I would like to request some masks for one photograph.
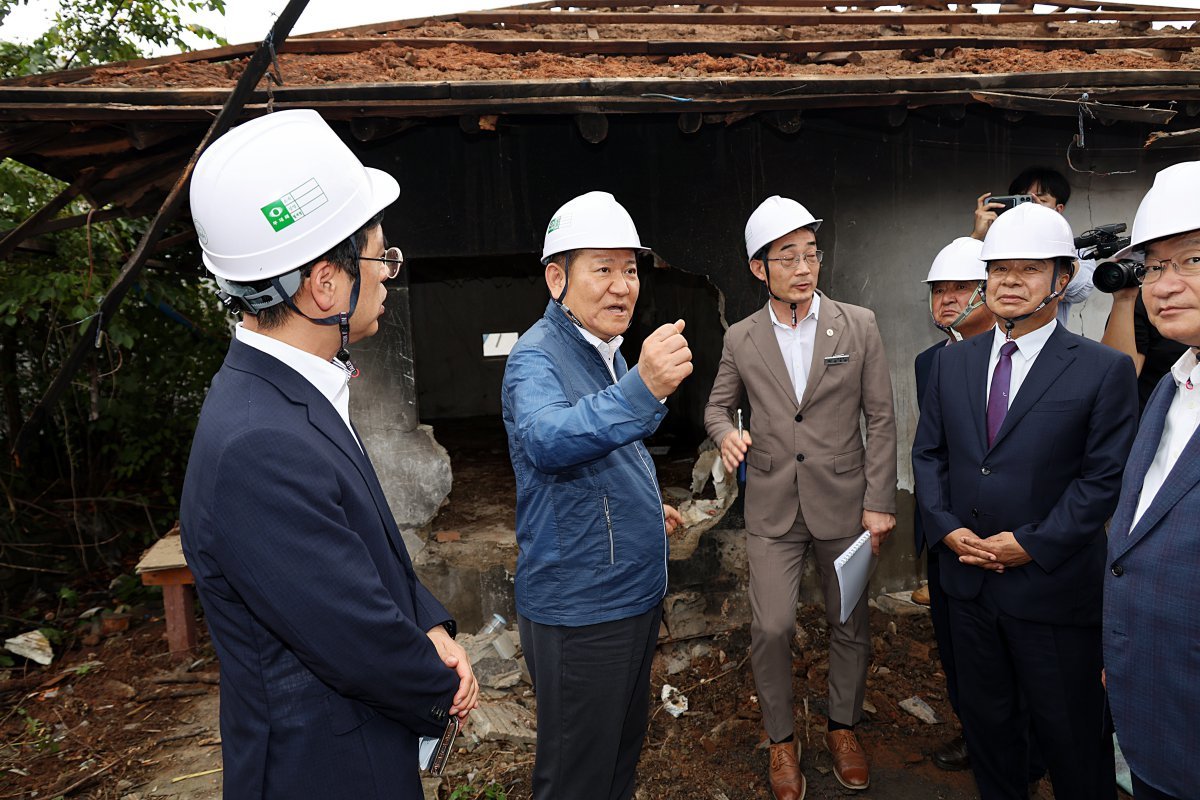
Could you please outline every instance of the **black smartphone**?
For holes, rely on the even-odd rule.
[[[1015,207],[1020,204],[1034,202],[1035,198],[1031,195],[1027,194],[1019,195],[993,195],[986,200],[987,204],[996,203],[1004,204],[1004,208],[997,210],[998,214]]]
[[[428,737],[421,737],[419,744],[419,753],[418,758],[420,768],[435,776],[442,774],[448,761],[455,738],[459,732],[461,723],[457,716],[451,716],[443,733],[440,738]]]

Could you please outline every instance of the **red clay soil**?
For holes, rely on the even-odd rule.
[[[465,45],[413,49],[389,42],[387,38],[528,39],[588,39],[588,25],[515,26],[503,29],[468,27],[456,22],[431,21],[379,37],[379,46],[366,51],[341,54],[285,54],[279,58],[286,86],[436,81],[537,80],[596,78],[689,78],[804,75],[925,74],[1027,72],[1133,69],[1199,69],[1200,55],[1193,49],[1173,64],[1155,56],[1116,50],[1088,53],[1072,50],[1036,52],[1014,48],[986,49],[958,48],[914,61],[904,60],[897,51],[864,51],[862,64],[842,66],[814,64],[805,56],[713,56],[702,54],[671,56],[611,56],[546,53],[504,54],[486,53]],[[600,39],[742,41],[805,39],[856,39],[898,36],[942,36],[951,33],[948,25],[907,25],[901,31],[888,26],[885,13],[879,25],[826,25],[795,27],[704,25],[592,25]],[[150,68],[101,67],[82,85],[151,88],[202,88],[231,87],[245,66],[246,58],[221,62],[174,63]],[[1046,37],[1035,24],[962,25],[955,35],[1027,38]],[[1113,23],[1059,23],[1055,28],[1059,37],[1139,36]],[[1149,39],[1158,35],[1188,35],[1188,29],[1167,28],[1142,34]]]

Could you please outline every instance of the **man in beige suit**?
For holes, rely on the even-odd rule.
[[[896,434],[889,368],[872,311],[834,301],[815,290],[823,254],[816,246],[816,231],[821,222],[796,201],[773,195],[750,216],[745,235],[751,273],[766,285],[770,299],[764,308],[728,328],[720,366],[706,409],[705,426],[731,472],[746,461],[745,511],[752,617],[752,664],[770,747],[770,784],[776,800],[802,800],[806,787],[795,742],[791,650],[799,587],[805,556],[814,551],[830,628],[828,747],[833,756],[836,778],[849,789],[865,789],[869,784],[868,762],[852,728],[859,722],[871,649],[866,596],[861,597],[844,625],[840,623],[840,593],[833,562],[867,529],[875,556],[895,524]],[[751,411],[749,432],[739,434],[734,418],[745,394]],[[860,431],[860,411],[866,422],[866,446]]]

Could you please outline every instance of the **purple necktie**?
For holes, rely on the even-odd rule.
[[[988,443],[990,449],[1001,427],[1007,412],[1009,404],[1009,392],[1012,367],[1011,356],[1017,349],[1017,344],[1009,340],[1002,345],[999,359],[994,370],[989,396],[986,415]]]

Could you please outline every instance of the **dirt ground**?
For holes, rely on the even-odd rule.
[[[172,663],[167,654],[160,600],[144,592],[130,609],[130,629],[99,637],[78,616],[90,607],[114,608],[119,601],[109,586],[110,575],[96,575],[79,587],[72,605],[48,596],[33,599],[30,617],[68,632],[49,668],[22,661],[0,675],[0,800],[65,797],[98,800],[219,800],[221,791],[218,668],[204,628],[197,654],[180,664]],[[742,800],[768,797],[760,716],[748,656],[749,630],[744,626],[715,635],[661,644],[653,668],[651,717],[639,770],[639,798]],[[952,720],[928,615],[892,616],[872,610],[873,654],[860,737],[872,760],[872,788],[861,795],[900,800],[969,800],[976,797],[970,773],[946,773],[932,766],[928,753],[958,731],[955,721],[925,724],[901,709],[899,702],[917,695],[943,720]],[[434,522],[434,529],[454,527],[465,535],[512,526],[513,477],[506,465],[503,436],[493,419],[437,426],[439,439],[450,452],[456,479],[450,501]],[[831,760],[821,741],[825,726],[828,633],[820,608],[802,607],[794,644],[797,733],[803,747],[802,764],[813,800],[851,796],[831,775]],[[529,799],[533,746],[509,741],[481,741],[467,732],[442,781],[430,781],[428,798],[442,800],[469,785],[457,800],[480,797],[492,783],[503,786],[510,800]],[[667,453],[657,460],[662,485],[685,484],[691,463]],[[485,703],[513,702],[534,709],[535,700],[525,682],[505,690],[485,690]],[[688,712],[674,719],[657,700],[666,682],[688,697]],[[0,635],[19,633],[13,620],[0,620]],[[1053,796],[1043,785],[1040,800]]]
[[[166,657],[162,621],[153,616],[91,648],[75,646],[48,668],[31,670],[32,684],[1,696],[0,798],[54,798],[218,800],[221,786],[218,705],[215,664],[206,637],[196,660],[174,667]],[[766,752],[760,749],[761,727],[748,656],[748,630],[743,629],[660,648],[651,682],[654,698],[667,681],[688,696],[690,710],[675,720],[655,701],[639,772],[639,798],[766,798]],[[898,800],[967,800],[975,796],[970,774],[939,772],[928,759],[928,752],[956,731],[952,723],[928,725],[900,710],[898,702],[917,694],[944,719],[949,713],[927,617],[890,617],[873,611],[875,658],[868,684],[869,713],[860,735],[873,763],[873,794]],[[803,608],[795,652],[798,723],[810,799],[846,796],[830,772],[830,759],[823,747],[827,634],[818,609]],[[466,784],[481,789],[493,782],[503,785],[510,799],[528,798],[533,754],[530,746],[487,741],[470,750],[460,748],[438,790],[440,799]],[[511,701],[534,705],[526,684],[507,691],[488,690],[488,702]],[[675,674],[668,674],[671,663],[688,665]],[[0,688],[22,679],[18,673]]]

